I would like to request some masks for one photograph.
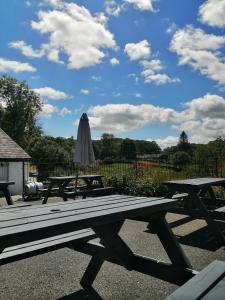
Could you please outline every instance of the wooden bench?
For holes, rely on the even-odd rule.
[[[176,290],[173,294],[166,298],[166,300],[201,300],[199,299],[206,300],[225,300],[225,262],[219,261],[214,261],[182,286]]]
[[[225,221],[225,206],[224,206],[222,207],[221,207],[217,209],[215,209],[212,213],[214,218],[216,219]]]
[[[56,235],[56,236],[27,243],[18,245],[13,247],[5,248],[4,250],[0,255],[0,266],[5,264],[41,254],[67,247],[70,248],[77,246],[81,244],[97,237],[97,235],[90,229],[83,229],[85,230],[80,230],[65,234],[60,235]]]

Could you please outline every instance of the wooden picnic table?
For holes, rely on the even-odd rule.
[[[8,205],[12,205],[14,204],[8,187],[10,185],[12,185],[16,183],[12,181],[0,181],[0,191],[2,191],[6,200],[6,201]]]
[[[60,248],[60,243],[62,248],[68,245],[69,235],[75,232],[82,232],[82,239],[84,239],[84,231],[92,230],[100,239],[100,244],[94,241],[86,241],[82,240],[82,244],[75,244],[75,240],[70,240],[69,247],[77,251],[91,255],[92,257],[88,266],[81,280],[81,284],[86,290],[90,289],[101,267],[105,260],[124,266],[128,270],[133,270],[168,281],[175,284],[181,285],[194,276],[197,272],[193,271],[189,262],[167,222],[165,218],[166,211],[176,203],[176,200],[170,199],[140,197],[121,195],[111,195],[81,200],[24,207],[8,210],[0,211],[0,243],[1,247],[0,264],[11,262],[20,259],[43,253]],[[167,253],[171,263],[161,261],[135,253],[130,248],[118,234],[125,220],[138,218],[145,215],[154,229]],[[60,240],[63,235],[62,241]]]
[[[75,187],[74,186],[74,191],[70,192],[67,192],[68,187],[71,182],[71,181],[75,181],[76,179],[81,180],[83,180],[85,184],[77,194],[81,195],[85,194],[84,195],[85,198],[88,191],[92,191],[95,189],[104,190],[104,187],[102,179],[103,175],[91,174],[89,175],[79,175],[78,177],[74,176],[66,176],[48,177],[49,184],[48,189],[44,189],[44,195],[43,199],[42,204],[46,204],[48,200],[48,198],[52,195],[58,196],[63,198],[64,201],[67,201],[68,194],[71,194],[76,195]]]
[[[58,176],[56,177],[48,177],[49,183],[49,185],[47,191],[45,191],[44,196],[42,202],[42,204],[46,204],[48,200],[49,197],[53,194],[57,196],[62,197],[65,202],[67,199],[64,192],[66,188],[70,183],[71,181],[76,180],[76,176]]]
[[[196,179],[175,180],[164,182],[168,189],[166,197],[171,198],[176,194],[176,192],[182,193],[186,193],[185,200],[186,201],[182,202],[187,204],[183,206],[177,206],[169,210],[172,212],[184,214],[192,216],[198,218],[203,218],[206,222],[211,230],[213,232],[219,243],[225,244],[225,237],[222,231],[219,227],[214,218],[214,210],[216,210],[216,204],[220,202],[220,206],[225,204],[225,200],[217,200],[214,192],[212,187],[216,186],[220,186],[225,188],[225,178],[194,178]],[[208,195],[206,199],[206,194]],[[211,208],[214,206],[214,209]]]

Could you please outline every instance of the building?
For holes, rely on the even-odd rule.
[[[14,185],[10,185],[9,188],[12,195],[22,195],[23,191],[24,185],[28,180],[29,176],[29,162],[31,158],[18,144],[14,141],[0,128],[0,180],[9,181],[14,181],[15,183]]]

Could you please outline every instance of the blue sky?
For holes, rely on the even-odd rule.
[[[103,132],[111,132],[118,137],[127,137],[137,139],[155,140],[163,147],[176,144],[181,130],[185,130],[191,142],[200,142],[205,143],[219,136],[225,136],[225,0],[198,1],[194,0],[126,0],[118,1],[110,0],[100,1],[45,0],[41,1],[31,0],[0,0],[0,9],[1,30],[0,39],[0,75],[7,74],[21,80],[26,80],[29,86],[42,96],[44,104],[39,120],[47,134],[67,137],[76,135],[77,121],[83,112],[88,112],[93,138],[99,138]]]

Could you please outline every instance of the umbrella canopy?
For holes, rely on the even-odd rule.
[[[78,129],[77,138],[77,142],[74,157],[74,163],[81,166],[87,166],[94,162],[96,160],[95,159],[92,142],[91,138],[91,134],[90,130],[89,121],[86,113],[83,113],[80,119]]]

